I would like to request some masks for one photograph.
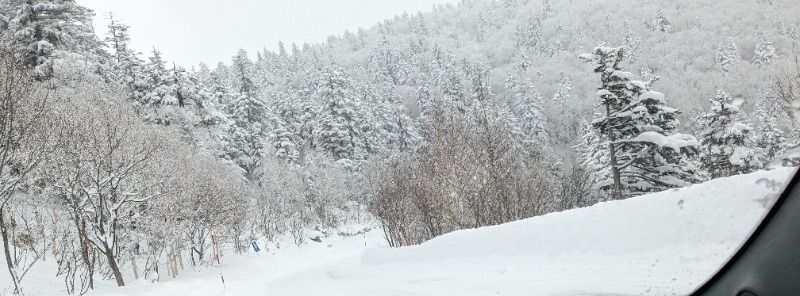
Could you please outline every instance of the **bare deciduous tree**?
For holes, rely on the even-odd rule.
[[[10,241],[11,232],[10,228],[13,218],[9,210],[12,197],[26,179],[31,171],[39,165],[47,153],[49,136],[46,119],[46,115],[49,111],[48,91],[42,88],[32,80],[23,64],[11,50],[9,46],[0,44],[0,233],[2,237],[4,254],[11,279],[14,285],[14,294],[22,293],[20,282],[26,271],[35,260],[24,266],[19,266],[12,256],[12,248],[17,248]]]
[[[440,108],[433,108],[429,114],[429,124],[425,129],[427,141],[416,153],[402,156],[382,168],[378,167],[366,174],[379,176],[370,180],[371,210],[382,222],[390,246],[401,246],[421,243],[432,238],[455,230],[499,224],[559,210],[564,206],[562,201],[557,200],[558,194],[552,173],[544,158],[528,147],[520,147],[513,142],[510,123],[504,120],[504,116],[477,105],[475,117],[446,113]]]
[[[794,66],[784,70],[777,74],[771,86],[772,90],[781,102],[781,105],[787,114],[794,120],[794,124],[797,125],[800,120],[800,57],[795,57]]]
[[[86,86],[71,93],[64,93],[67,101],[59,106],[57,121],[60,125],[59,149],[53,154],[52,169],[49,173],[52,184],[64,198],[70,215],[78,230],[83,263],[91,270],[94,266],[91,257],[89,246],[101,254],[119,286],[123,286],[124,282],[119,266],[120,238],[132,211],[140,204],[159,194],[155,187],[160,182],[149,177],[146,169],[163,149],[163,135],[144,125],[125,102],[109,93]]]

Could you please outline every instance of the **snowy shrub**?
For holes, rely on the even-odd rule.
[[[382,222],[390,245],[395,246],[417,244],[442,234],[461,229],[493,225],[546,213],[561,209],[557,201],[552,171],[546,169],[548,160],[542,154],[526,153],[523,148],[514,144],[513,135],[509,125],[496,115],[471,119],[467,116],[444,113],[435,106],[430,115],[429,126],[425,127],[426,135],[431,140],[421,147],[417,153],[401,156],[387,167],[371,173],[380,175],[371,186],[373,198],[370,207]]]

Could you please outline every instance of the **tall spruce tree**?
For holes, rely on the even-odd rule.
[[[238,86],[238,93],[232,97],[230,118],[232,122],[225,136],[226,157],[244,170],[245,175],[251,182],[259,179],[261,161],[265,151],[268,125],[267,118],[268,111],[266,105],[258,95],[252,79],[252,70],[253,63],[249,59],[246,51],[242,50],[233,58],[232,68],[234,85]]]
[[[105,40],[106,45],[112,50],[111,56],[112,58],[112,67],[116,81],[133,92],[137,87],[137,83],[144,79],[142,69],[144,61],[140,59],[137,53],[130,46],[129,26],[116,19],[113,14],[109,14],[108,34]]]
[[[276,117],[276,121],[272,125],[273,127],[269,135],[269,139],[273,145],[275,152],[275,156],[288,162],[294,164],[298,164],[300,160],[300,152],[297,143],[296,135],[289,130],[286,125],[280,117]]]
[[[513,93],[514,101],[514,111],[521,131],[524,137],[523,142],[527,145],[534,145],[549,146],[549,137],[547,131],[543,106],[544,100],[542,96],[538,94],[532,80],[530,79],[524,79],[515,83],[508,83],[518,78],[510,77],[507,81],[507,87]]]
[[[318,118],[314,132],[314,147],[335,160],[352,167],[355,161],[364,159],[367,147],[364,138],[365,122],[363,117],[364,113],[359,102],[355,99],[353,87],[348,77],[341,69],[331,67],[323,71],[314,94],[321,104],[317,113]]]
[[[465,88],[461,78],[466,75],[458,66],[452,55],[441,50],[437,47],[433,48],[433,59],[430,66],[433,76],[434,85],[440,90],[442,94],[443,104],[448,111],[457,111],[464,115],[469,110],[472,101],[467,98]]]
[[[711,178],[717,178],[740,174],[749,173],[761,167],[761,163],[751,140],[753,128],[747,123],[739,108],[728,94],[720,89],[714,98],[710,100],[711,104],[709,111],[703,114],[701,118],[702,124],[705,128],[701,133],[701,150],[700,159],[703,170],[707,172]]]
[[[728,37],[727,43],[720,43],[717,50],[716,59],[717,64],[726,72],[730,70],[733,65],[741,60],[741,55],[732,37]]]
[[[51,78],[53,74],[53,60],[59,50],[83,55],[95,59],[99,51],[99,45],[92,28],[92,11],[80,5],[74,0],[7,0],[3,4],[7,5],[6,30],[0,30],[0,40],[10,43],[16,52],[23,53],[26,66],[33,70],[34,77],[40,80]]]
[[[653,31],[659,32],[670,33],[672,32],[672,25],[670,20],[666,16],[662,10],[660,6],[657,9],[656,16],[652,23],[652,27]]]
[[[579,144],[574,147],[576,151],[578,160],[586,169],[593,188],[599,190],[611,188],[613,185],[613,178],[611,168],[609,164],[609,149],[605,146],[608,144],[592,125],[583,119],[580,124],[580,134],[581,136]],[[602,116],[600,112],[595,112],[595,118]]]
[[[684,186],[696,179],[693,164],[688,160],[697,150],[697,141],[692,136],[676,133],[678,110],[666,106],[663,94],[650,90],[650,83],[634,80],[632,73],[622,71],[620,64],[625,57],[623,48],[603,47],[595,47],[592,53],[582,54],[581,58],[591,63],[600,77],[601,84],[597,93],[599,104],[606,112],[593,120],[592,125],[608,141],[609,159],[613,182],[609,189],[614,199],[649,192]]]
[[[795,156],[792,152],[799,145],[792,141],[791,135],[789,135],[781,129],[778,122],[790,122],[790,120],[781,109],[777,98],[767,95],[762,98],[756,105],[755,113],[760,123],[756,137],[756,145],[761,151],[762,161],[767,168],[777,165],[780,166],[795,166],[799,163],[800,155]]]
[[[753,63],[760,65],[770,65],[776,57],[776,50],[772,42],[766,33],[763,27],[759,26],[756,34],[757,42],[754,52]]]

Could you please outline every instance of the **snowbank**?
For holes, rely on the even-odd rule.
[[[437,238],[418,246],[396,249],[379,249],[371,250],[365,254],[364,261],[372,263],[385,263],[389,261],[426,260],[503,255],[534,254],[552,256],[573,253],[622,254],[652,250],[678,244],[738,244],[765,212],[762,199],[777,197],[778,192],[768,192],[768,188],[756,183],[762,179],[773,179],[779,182],[787,181],[790,170],[783,168],[770,173],[765,171],[707,182],[680,189],[672,190],[625,200],[601,203],[591,207],[547,215],[491,227],[454,232]]]
[[[539,266],[552,276],[567,268],[576,282],[581,282],[581,270],[597,270],[606,274],[589,273],[589,278],[600,276],[611,281],[629,282],[629,287],[617,287],[607,290],[587,286],[587,292],[647,294],[656,293],[688,293],[714,272],[746,238],[780,192],[766,185],[769,180],[786,183],[794,169],[781,168],[773,171],[766,171],[716,180],[683,188],[620,201],[602,203],[591,207],[547,215],[497,226],[456,232],[441,236],[421,245],[397,249],[370,249],[363,254],[362,264],[392,270],[411,265],[429,265],[433,262],[449,265],[467,262],[491,267],[520,265]],[[652,286],[637,287],[636,280],[643,276],[651,280]],[[659,264],[669,265],[660,269],[652,268]],[[624,266],[619,268],[613,266],[620,263]],[[658,285],[662,290],[651,290]],[[582,286],[573,282],[573,288]],[[553,291],[560,291],[561,287],[555,287]],[[649,274],[635,274],[643,271]]]

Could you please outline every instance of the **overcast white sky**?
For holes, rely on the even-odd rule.
[[[314,43],[324,41],[329,35],[341,35],[347,28],[353,32],[359,27],[368,28],[378,22],[403,12],[430,11],[434,4],[455,3],[457,0],[77,0],[80,4],[96,11],[95,26],[99,35],[107,33],[108,13],[113,12],[116,18],[131,26],[133,48],[148,55],[154,45],[166,58],[187,67],[204,62],[212,67],[221,60],[227,63],[239,48],[244,48],[253,56],[257,50],[264,48],[275,50],[280,39],[288,46],[295,41],[299,46],[304,42]]]

